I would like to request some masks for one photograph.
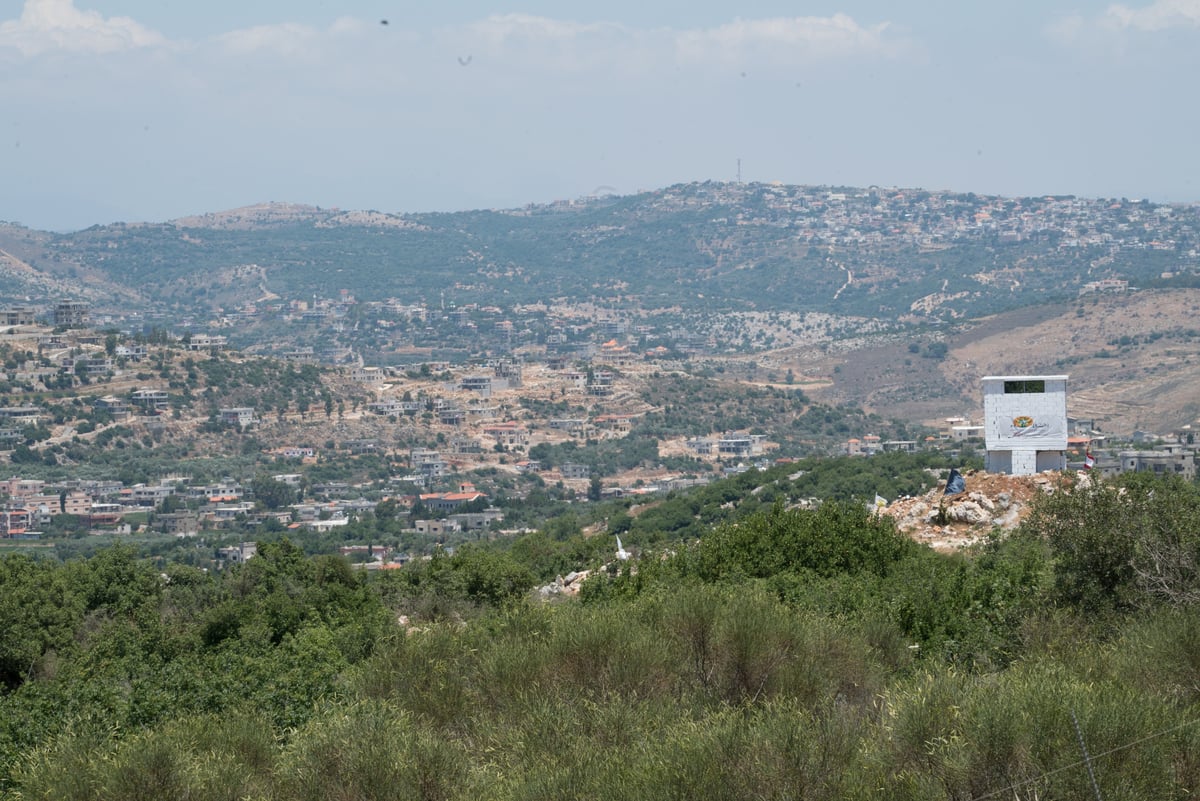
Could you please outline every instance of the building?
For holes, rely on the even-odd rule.
[[[78,302],[59,302],[54,308],[52,313],[53,325],[57,328],[78,328],[86,325],[89,308],[88,303]]]
[[[148,347],[143,344],[132,343],[134,344],[119,344],[115,346],[114,354],[117,358],[121,358],[138,363],[148,357],[149,351]]]
[[[130,414],[130,403],[124,399],[110,395],[98,399],[94,402],[93,407],[96,412],[100,412],[107,413],[117,419],[125,417]]]
[[[463,506],[486,498],[485,494],[476,490],[471,483],[461,483],[457,492],[423,494],[419,496],[420,502],[426,507],[439,512],[454,512]]]
[[[30,307],[10,307],[5,309],[0,310],[0,325],[11,326],[27,326],[36,324],[37,316],[37,311]]]
[[[957,425],[950,428],[950,439],[956,442],[962,442],[971,439],[983,438],[985,434],[985,427],[977,425]]]
[[[351,369],[350,376],[353,381],[360,383],[366,383],[370,384],[383,383],[387,377],[385,372],[382,368],[374,366],[365,366],[359,365]]]
[[[1166,474],[1177,475],[1189,481],[1195,479],[1196,469],[1194,452],[1178,448],[1150,451],[1123,451],[1119,453],[1121,472],[1150,472],[1161,475]]]
[[[1066,375],[1045,376],[989,376],[982,379],[984,400],[985,468],[988,472],[1018,475],[1031,475],[1045,470],[1065,470],[1067,444]]]
[[[231,408],[221,408],[219,412],[219,418],[221,423],[228,425],[236,425],[241,429],[256,423],[255,412],[252,407],[233,407]]]
[[[486,528],[495,522],[503,520],[504,512],[496,507],[489,507],[481,512],[468,512],[449,515],[449,521],[457,525],[460,531],[475,531]]]
[[[391,398],[378,401],[369,402],[367,405],[367,410],[374,414],[386,416],[398,416],[404,413],[403,402],[398,399]]]
[[[564,479],[586,479],[590,477],[590,466],[578,463],[562,463],[559,468],[561,474]]]
[[[0,494],[6,494],[13,498],[27,498],[42,493],[45,482],[37,479],[23,479],[15,476],[7,480],[0,480]]]
[[[603,429],[614,432],[619,435],[629,434],[633,426],[633,419],[630,415],[616,414],[599,415],[595,420],[596,425]]]
[[[143,413],[152,414],[160,412],[169,408],[169,394],[163,390],[144,388],[133,391],[130,397],[131,404],[139,408]]]
[[[588,420],[581,418],[557,418],[549,420],[547,424],[550,429],[554,430],[565,431],[572,434],[578,434],[582,435],[588,428]]]
[[[514,422],[494,424],[483,428],[484,435],[493,438],[500,446],[524,448],[528,443],[529,439],[527,430]]]
[[[613,394],[615,376],[612,372],[606,371],[596,371],[592,373],[591,379],[587,385],[587,394],[596,397],[607,397]]]
[[[201,333],[191,334],[187,342],[187,346],[190,351],[197,351],[208,350],[212,348],[224,348],[227,344],[227,338],[221,335],[212,335]]]
[[[175,495],[175,487],[171,485],[139,485],[122,490],[121,496],[122,502],[132,506],[155,508],[162,504],[166,499]]]
[[[18,407],[0,407],[0,421],[7,425],[37,425],[40,419],[40,411],[39,407],[33,406],[20,406]]]
[[[740,459],[762,454],[764,436],[751,434],[727,434],[717,439],[717,447],[718,455],[723,458],[736,458]]]
[[[164,533],[180,536],[193,536],[199,532],[200,526],[199,516],[192,511],[156,514],[153,519],[154,527]]]
[[[85,374],[90,377],[103,376],[113,371],[113,361],[105,356],[90,356],[76,359],[68,364],[64,362],[64,366],[78,375]]]
[[[315,460],[316,452],[315,448],[304,446],[296,446],[284,446],[270,450],[268,453],[277,459],[288,459]]]
[[[507,378],[479,375],[463,377],[459,387],[465,391],[474,392],[485,398],[491,397],[494,392],[508,389],[508,382]]]
[[[257,551],[257,542],[243,542],[238,545],[220,548],[219,553],[222,560],[231,565],[236,564],[241,564],[254,557]]]

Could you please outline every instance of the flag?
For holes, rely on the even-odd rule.
[[[874,504],[876,509],[882,509],[888,505],[888,501],[884,498],[877,494],[875,498]]]
[[[1095,460],[1089,449],[1085,451],[1084,470],[1091,470],[1094,466]]]
[[[965,492],[965,480],[956,468],[951,468],[943,495],[953,495]]]

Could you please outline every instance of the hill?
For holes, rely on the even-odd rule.
[[[0,229],[0,248],[44,276],[70,280],[99,301],[129,302],[127,290],[148,307],[167,302],[212,308],[252,301],[265,289],[284,297],[329,296],[343,289],[367,300],[396,296],[429,301],[449,290],[457,303],[597,298],[640,309],[800,310],[914,323],[961,319],[1071,296],[1088,283],[1110,278],[1141,285],[1166,273],[1195,271],[1200,219],[1198,208],[1064,197],[1006,198],[927,191],[705,183],[638,194],[497,211],[396,215],[274,203],[160,223],[112,224],[60,236],[8,226]],[[30,276],[8,275],[0,286],[0,293],[14,299],[27,294]]]

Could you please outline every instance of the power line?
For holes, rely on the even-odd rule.
[[[973,797],[973,801],[982,801],[1067,771],[1088,763],[1088,759],[1083,759],[1047,772],[1035,777],[1011,784],[983,795]],[[1090,757],[1093,761],[1146,742],[1186,727],[1200,723],[1200,719],[1194,719],[1153,733],[1133,741],[1118,746]]]

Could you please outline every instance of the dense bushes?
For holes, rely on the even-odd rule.
[[[385,638],[368,659],[342,669],[339,692],[317,700],[303,724],[283,727],[252,709],[187,713],[123,731],[83,722],[64,727],[20,758],[12,784],[26,798],[498,798],[586,797],[903,799],[1009,797],[1091,798],[1071,718],[1074,712],[1095,759],[1096,775],[1105,798],[1183,798],[1200,780],[1195,703],[1169,689],[1188,680],[1183,658],[1162,666],[1164,681],[1130,667],[1123,648],[1087,644],[1068,661],[1038,652],[1000,672],[974,672],[920,659],[898,668],[885,666],[866,626],[795,611],[766,592],[699,585],[617,604],[569,605],[500,611],[466,627],[452,622]],[[1168,615],[1130,627],[1129,642],[1143,648],[1166,646],[1180,621]]]
[[[1055,600],[1095,612],[1121,611],[1153,604],[1194,605],[1200,601],[1200,531],[1195,524],[1200,518],[1200,488],[1175,476],[1160,477],[1148,474],[1128,474],[1111,481],[1085,481],[1068,492],[1058,492],[1039,505],[1025,527],[1026,534],[1046,539],[1054,550]]]
[[[336,557],[307,558],[291,543],[263,544],[256,559],[221,577],[175,566],[161,573],[122,548],[64,566],[11,557],[0,561],[1,665],[8,687],[0,699],[0,792],[6,798],[471,798],[961,799],[995,797],[1089,799],[1093,796],[1074,727],[1077,718],[1103,797],[1184,799],[1200,787],[1200,633],[1187,574],[1171,573],[1170,593],[1152,571],[1154,547],[1191,548],[1194,486],[1138,480],[1049,496],[1023,531],[964,554],[945,556],[911,544],[857,503],[830,503],[813,512],[773,507],[721,525],[700,540],[601,571],[585,585],[584,602],[530,603],[531,558],[546,572],[573,546],[543,534],[508,552],[474,546],[369,580]]]

